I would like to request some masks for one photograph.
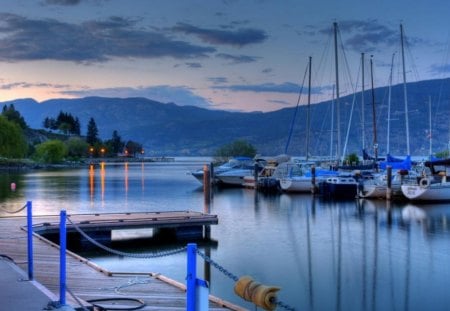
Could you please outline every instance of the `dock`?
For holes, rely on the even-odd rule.
[[[68,250],[66,260],[67,290],[67,304],[78,310],[83,310],[80,304],[84,306],[89,310],[93,310],[94,300],[120,298],[116,301],[104,302],[117,308],[121,306],[125,308],[136,307],[136,302],[141,302],[145,306],[139,310],[186,310],[186,286],[157,272],[144,271],[136,273],[129,273],[109,271],[82,257]],[[72,222],[87,232],[94,232],[98,227],[104,232],[110,232],[115,229],[152,227],[165,229],[179,227],[189,228],[199,226],[206,226],[217,223],[217,216],[186,211],[182,212],[109,214],[79,215],[69,215]],[[54,234],[55,226],[58,221],[58,216],[34,216],[33,221],[34,226],[33,239],[33,280],[49,299],[59,296],[59,245],[39,233]],[[27,272],[27,240],[26,217],[5,217],[0,219],[0,253],[5,258],[10,258],[16,266],[22,270]],[[209,310],[217,311],[222,310],[234,310],[241,311],[246,309],[210,295],[209,300]],[[25,287],[25,283],[7,284],[3,278],[0,282],[3,292],[20,291]],[[31,311],[35,309],[20,308],[20,301],[5,301],[11,304],[11,310],[24,311]],[[71,225],[67,224],[68,233],[75,229]],[[47,306],[38,305],[35,310],[41,310]],[[42,304],[42,298],[36,300],[36,304]]]

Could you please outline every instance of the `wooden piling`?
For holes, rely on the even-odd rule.
[[[254,166],[254,180],[255,190],[259,189],[258,188],[258,178],[259,174],[258,169],[258,164],[255,163]]]
[[[392,196],[392,167],[390,166],[388,166],[386,167],[387,181],[386,198],[387,200],[391,200]]]
[[[209,204],[210,203],[211,195],[211,178],[210,169],[209,165],[205,164],[203,168],[203,180],[204,194],[204,198],[205,204]]]
[[[311,190],[312,194],[315,194],[316,190],[316,172],[315,165],[312,165],[311,168]]]

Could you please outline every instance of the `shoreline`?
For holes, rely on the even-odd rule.
[[[28,170],[51,169],[62,169],[79,168],[88,167],[91,165],[97,165],[102,162],[109,163],[142,162],[174,162],[176,158],[172,157],[166,157],[135,158],[88,158],[78,161],[68,161],[61,163],[41,163],[35,162],[29,159],[14,160],[10,160],[4,159],[0,162],[0,172],[11,171],[24,171]]]

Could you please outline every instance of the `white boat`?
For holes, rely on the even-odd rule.
[[[430,161],[425,162],[425,167],[427,167],[431,170],[429,174],[424,174],[424,176],[415,183],[403,184],[401,187],[403,195],[407,198],[413,201],[450,201],[450,183],[449,179],[450,169],[450,159]]]
[[[450,182],[447,181],[445,175],[441,181],[437,181],[433,178],[427,177],[421,178],[418,184],[405,184],[400,187],[404,196],[411,200],[416,201],[450,201]]]
[[[231,159],[227,162],[223,164],[213,168],[214,180],[215,181],[217,181],[216,178],[217,175],[223,173],[232,169],[243,168],[249,168],[253,167],[254,163],[253,159],[248,157],[236,157]],[[202,168],[190,173],[201,183],[202,184],[203,184],[204,176],[204,169]]]
[[[311,171],[307,171],[306,173],[300,176],[288,176],[280,179],[280,186],[283,191],[290,192],[311,192],[313,189],[313,183],[312,175]],[[332,176],[337,176],[339,172],[335,171],[317,169],[315,175],[316,181],[315,185],[317,186],[319,183]]]
[[[363,198],[386,198],[388,189],[387,182],[387,174],[384,172],[380,174],[375,175],[373,179],[365,179],[359,187],[358,195]],[[398,170],[392,174],[391,183],[391,198],[401,199],[405,198],[401,189],[401,185],[409,182],[413,178],[415,179],[417,175],[414,171]]]
[[[237,169],[233,169],[217,174],[215,174],[215,178],[217,179],[218,185],[223,186],[246,186],[244,185],[246,181],[244,178],[248,176],[252,176],[254,173],[254,168],[248,169],[250,168],[239,168]]]

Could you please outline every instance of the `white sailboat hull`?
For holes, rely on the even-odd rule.
[[[280,179],[280,186],[283,191],[290,192],[311,192],[312,188],[312,178],[308,177],[293,177],[289,178],[284,178]]]
[[[359,191],[359,196],[365,198],[386,198],[387,194],[387,185],[380,185],[371,184],[367,185],[364,185],[362,191]],[[404,196],[401,189],[401,185],[392,185],[391,188],[391,196],[394,197],[404,197]]]
[[[450,182],[443,182],[441,183],[432,183],[427,186],[422,185],[418,184],[416,185],[402,185],[401,189],[404,196],[411,200],[420,201],[450,201]]]

